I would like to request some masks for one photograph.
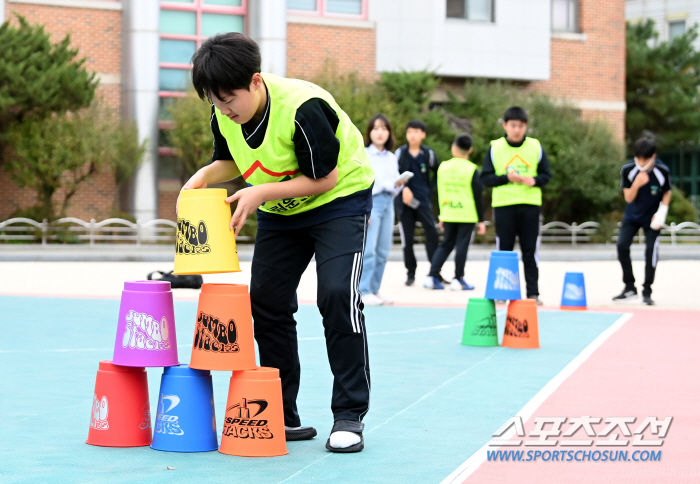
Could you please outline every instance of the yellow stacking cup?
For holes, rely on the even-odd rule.
[[[231,213],[229,204],[225,201],[227,194],[226,189],[196,189],[180,191],[178,214],[178,222],[174,269],[174,274],[198,274],[240,272],[234,233],[229,228]]]

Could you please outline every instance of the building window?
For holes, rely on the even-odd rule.
[[[167,129],[171,124],[168,118],[167,107],[175,97],[182,97],[191,83],[191,58],[197,49],[205,39],[218,33],[233,32],[246,33],[247,0],[169,0],[160,2],[159,86],[160,105],[159,116],[159,130]],[[163,136],[161,135],[159,151],[163,163],[172,163],[172,159],[167,157],[175,152],[171,149],[163,145]],[[170,173],[165,169],[158,169],[162,173]]]
[[[246,0],[171,0],[167,2],[161,2],[160,19],[160,42],[159,57],[161,97],[181,93],[188,87],[191,67],[190,62],[192,56],[203,40],[212,35],[225,32],[245,32]]]
[[[557,32],[579,32],[578,19],[578,0],[552,0],[552,31]]]
[[[367,18],[367,6],[368,0],[287,0],[287,9],[294,13],[308,15],[360,18],[363,19]]]
[[[446,16],[449,18],[458,18],[473,21],[490,22],[494,22],[494,0],[447,0],[446,9]]]
[[[686,23],[684,19],[679,21],[675,21],[669,22],[668,27],[668,41],[672,41],[676,38],[681,36],[685,34],[686,30]]]

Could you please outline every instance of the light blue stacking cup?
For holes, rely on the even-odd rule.
[[[585,286],[584,274],[579,272],[567,272],[565,276],[561,304],[561,309],[574,310],[583,310],[587,309],[587,304]]]
[[[490,257],[487,284],[485,295],[485,299],[502,300],[522,300],[521,291],[519,269],[519,262],[517,253],[513,251],[492,251]]]
[[[187,365],[182,365],[165,368],[161,380],[152,448],[156,450],[176,452],[201,452],[218,450],[218,444],[213,397],[212,377],[209,370],[190,369]]]

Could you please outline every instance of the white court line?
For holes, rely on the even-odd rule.
[[[50,349],[28,350],[0,350],[0,354],[7,353],[27,353],[50,352],[79,352],[108,351],[114,349],[112,348],[80,348],[76,349]],[[456,323],[458,324],[442,325],[405,330],[376,332],[372,333],[368,333],[368,335],[376,335],[397,334],[418,332],[449,328],[463,325],[463,323]],[[308,337],[304,338],[298,338],[299,341],[306,341],[325,340],[325,337]],[[177,348],[191,347],[191,344],[176,345],[179,347]],[[497,316],[504,314],[506,310],[497,310]]]
[[[367,333],[368,336],[382,335],[393,334],[401,334],[419,332],[450,328],[454,327],[463,326],[465,323],[457,323],[455,324],[434,326],[410,329],[406,330],[386,331]],[[306,341],[325,340],[325,337],[307,337],[303,338],[298,338],[299,341]],[[505,314],[506,310],[497,310],[497,317]]]
[[[591,356],[608,338],[622,327],[634,315],[631,313],[625,313],[614,323],[604,331],[552,379],[514,416],[521,417],[524,424],[549,396]],[[462,483],[487,459],[487,450],[494,450],[501,447],[490,447],[487,443],[478,450],[453,472],[443,480],[441,484]],[[512,426],[500,439],[510,439],[515,431]]]
[[[504,349],[500,348],[487,357],[477,362],[462,372],[444,382],[408,406],[398,412],[383,422],[377,425],[371,429],[364,432],[364,434],[368,434],[392,420],[396,417],[413,407],[437,391],[468,372],[480,364],[485,362]],[[281,484],[298,475],[302,472],[318,462],[333,455],[331,452],[306,466],[280,482],[279,484]]]

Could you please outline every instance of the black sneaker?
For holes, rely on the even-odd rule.
[[[648,305],[646,306],[651,306],[655,305],[655,303],[651,298],[650,296],[643,296],[643,304]]]
[[[620,302],[628,301],[633,300],[638,298],[638,295],[636,290],[632,289],[630,290],[624,290],[620,295],[613,297],[613,301]]]
[[[317,432],[315,428],[307,426],[308,427],[299,427],[293,428],[285,426],[285,433],[286,441],[296,441],[307,440],[311,439],[317,435]]]
[[[415,276],[409,274],[405,283],[406,286],[412,286],[415,282]]]

